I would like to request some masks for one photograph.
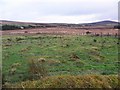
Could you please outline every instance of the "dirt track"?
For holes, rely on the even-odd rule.
[[[64,34],[77,35],[86,35],[86,32],[91,32],[88,34],[96,35],[94,34],[98,34],[109,35],[107,34],[111,35],[115,35],[118,34],[118,30],[116,29],[77,29],[63,28],[39,28],[35,29],[30,29],[18,30],[14,30],[0,31],[1,34],[2,32],[2,35],[20,35],[29,34],[27,35],[32,34],[61,34],[59,35],[63,34],[64,36]]]

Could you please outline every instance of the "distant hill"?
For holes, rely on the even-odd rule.
[[[111,25],[118,25],[118,22],[112,21],[106,20],[108,21],[103,21],[90,23],[85,23],[82,25],[86,25],[97,26],[95,25],[100,26],[104,26],[108,25],[106,26]]]
[[[0,20],[0,25],[2,22],[3,26],[4,24],[13,25],[49,25],[47,24],[52,25],[76,25],[78,24],[74,24],[60,23],[39,23],[25,22],[11,21],[4,20]],[[106,21],[95,22],[91,23],[87,23],[79,24],[80,25],[117,25],[118,23],[118,22],[106,20]]]
[[[0,24],[5,25],[5,24],[10,25],[45,25],[41,23],[35,23],[29,22],[25,22],[13,21],[4,20],[0,20]]]
[[[67,28],[65,27],[74,28],[79,28],[77,29],[84,28],[95,28],[93,29],[98,28],[115,28],[113,27],[118,25],[118,22],[112,21],[110,21],[106,20],[108,21],[103,21],[90,23],[76,24],[61,23],[39,23],[25,22],[12,21],[4,20],[0,20],[0,24],[3,26],[1,27],[5,29],[2,30],[6,30],[14,28],[15,29],[20,29],[21,27],[28,28],[40,28],[55,27],[62,27]],[[13,26],[14,24],[15,26],[16,27]]]

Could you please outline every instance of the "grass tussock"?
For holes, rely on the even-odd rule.
[[[77,76],[66,75],[62,75],[60,76],[56,76],[46,77],[41,80],[32,81],[28,81],[20,83],[19,83],[12,85],[7,84],[6,87],[12,87],[16,88],[14,87],[21,88],[117,88],[119,87],[118,82],[119,81],[118,76],[112,75],[93,75]]]
[[[39,79],[45,77],[43,76],[47,76],[47,69],[44,67],[46,66],[45,63],[46,60],[43,58],[35,59],[37,58],[33,58],[29,60],[29,72],[31,75],[30,74],[31,77],[30,78],[34,80],[35,79]]]

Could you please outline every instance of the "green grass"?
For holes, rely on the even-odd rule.
[[[46,67],[48,72],[48,76],[61,75],[78,75],[95,74],[102,75],[100,74],[107,75],[114,75],[118,74],[118,43],[117,45],[118,39],[114,37],[102,37],[82,36],[62,35],[63,36],[57,35],[37,35],[35,36],[3,36],[3,46],[2,50],[3,56],[3,73],[5,77],[5,81],[14,83],[15,82],[24,81],[28,79],[29,77],[29,72],[28,70],[29,66],[28,61],[32,58],[36,59],[43,58],[45,59]],[[15,66],[16,70],[14,74],[15,75],[11,75],[9,71],[11,70],[11,66],[16,63],[20,63],[20,66]]]

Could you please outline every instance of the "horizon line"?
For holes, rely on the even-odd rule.
[[[45,22],[33,21],[25,21],[21,20],[23,21],[17,20],[12,20],[4,19],[0,19],[0,22],[5,21],[12,22],[25,23],[47,23],[45,24],[49,23],[53,24],[51,23],[55,24],[53,23],[57,24],[61,23],[62,24],[82,24],[93,23],[106,21],[119,22],[118,20],[110,20],[110,19],[98,20],[92,21],[88,22],[90,21],[83,23],[72,23],[60,22]]]

